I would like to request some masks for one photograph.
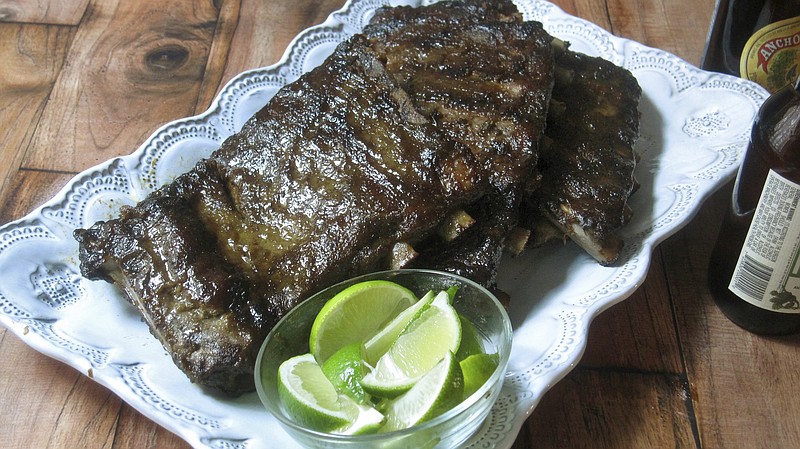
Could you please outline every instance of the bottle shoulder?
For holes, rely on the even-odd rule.
[[[800,73],[800,11],[797,15],[772,22],[756,30],[748,39],[742,48],[739,71],[741,77],[756,82],[772,92],[776,91],[795,80]]]
[[[703,56],[702,67],[705,69],[742,77],[756,82],[773,92],[800,74],[800,51],[795,52],[784,45],[787,38],[796,37],[800,44],[800,34],[793,30],[796,26],[800,32],[800,0],[717,0]],[[760,41],[753,41],[754,36],[762,36]],[[776,30],[775,23],[785,22]]]
[[[755,120],[751,137],[751,150],[761,152],[771,167],[783,175],[789,174],[788,178],[796,178],[795,174],[800,168],[800,93],[795,85],[786,85],[769,97],[760,108]]]

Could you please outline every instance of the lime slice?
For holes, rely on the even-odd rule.
[[[473,323],[467,318],[460,314],[459,316],[461,327],[461,341],[456,357],[459,361],[463,360],[471,355],[484,353],[484,351],[479,332]]]
[[[340,395],[325,376],[312,354],[303,354],[289,359],[280,365],[279,370],[278,389],[280,398],[288,415],[300,424],[317,430],[328,431],[345,426],[353,422],[357,414],[347,406],[343,407],[339,400]]]
[[[338,293],[325,304],[317,316],[312,326],[309,341],[310,351],[316,358],[318,362],[322,363],[335,352],[347,344],[366,341],[374,335],[385,325],[405,309],[415,303],[417,299],[413,292],[393,282],[382,280],[374,280],[359,283],[351,286]]]
[[[427,421],[457,405],[463,398],[463,378],[459,364],[452,353],[448,352],[445,357],[418,381],[409,391],[393,400],[387,402],[385,414],[386,424],[381,428],[382,432],[403,429]]]
[[[299,424],[318,431],[350,434],[363,433],[378,428],[384,421],[383,415],[374,408],[359,404],[346,395],[338,393],[332,384],[325,375],[312,354],[308,353],[290,358],[281,364],[279,368],[278,391],[280,399],[287,414]]]
[[[412,320],[388,350],[378,361],[373,369],[361,381],[365,391],[376,396],[392,398],[408,390],[426,373],[444,358],[446,354],[458,351],[461,335],[460,322],[456,310],[450,305],[447,293],[442,291]]]
[[[355,420],[352,424],[336,429],[330,433],[349,435],[358,435],[372,433],[376,433],[385,423],[385,416],[373,407],[361,404],[357,404],[357,416]]]
[[[364,403],[369,399],[361,386],[360,381],[364,376],[367,370],[363,362],[364,352],[364,348],[363,344],[358,342],[349,344],[341,348],[325,361],[322,366],[322,371],[339,393],[343,393],[360,403]]]
[[[499,363],[499,356],[497,353],[489,354],[482,353],[471,355],[462,360],[460,365],[464,380],[464,398],[470,396],[482,386],[493,374]]]
[[[413,319],[434,299],[435,295],[433,291],[429,291],[426,295],[411,306],[404,310],[384,327],[365,344],[365,360],[369,365],[374,366],[377,362],[388,350],[391,345],[395,342],[397,338]]]

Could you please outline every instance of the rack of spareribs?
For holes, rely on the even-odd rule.
[[[271,327],[290,309],[308,295],[335,282],[370,271],[411,267],[445,270],[466,276],[496,291],[496,269],[503,253],[515,254],[551,239],[574,240],[602,264],[614,264],[623,242],[614,234],[632,217],[627,198],[636,190],[634,142],[638,139],[640,86],[630,72],[605,60],[571,51],[568,44],[547,34],[540,22],[524,21],[511,1],[445,1],[422,7],[381,7],[362,32],[344,41],[323,63],[284,87],[235,134],[191,170],[154,191],[136,206],[123,208],[118,217],[76,231],[82,274],[89,279],[111,281],[136,308],[188,379],[205,387],[234,395],[252,390],[254,362],[259,346]]]

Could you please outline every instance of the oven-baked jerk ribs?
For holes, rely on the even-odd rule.
[[[556,58],[556,80],[547,119],[546,135],[539,158],[539,169],[542,175],[541,186],[526,201],[522,218],[534,232],[530,244],[537,245],[551,239],[569,237],[600,263],[606,265],[615,263],[624,243],[615,233],[629,221],[633,213],[627,201],[638,187],[634,174],[637,158],[634,145],[639,136],[639,103],[641,88],[631,73],[603,59],[570,51],[565,43],[557,42],[554,46]]]
[[[120,218],[76,231],[83,275],[92,279],[103,279],[117,284],[142,313],[153,332],[168,349],[178,366],[194,381],[232,394],[253,388],[252,372],[258,347],[272,325],[302,298],[318,289],[352,275],[384,268],[393,246],[399,242],[416,242],[429,235],[446,215],[485,193],[488,185],[472,156],[454,147],[413,108],[405,92],[397,87],[368,48],[356,39],[340,46],[326,63],[285,88],[207,160],[152,194],[137,206],[123,210]]]
[[[444,269],[465,275],[494,289],[497,266],[505,247],[520,252],[529,233],[537,243],[549,228],[574,238],[603,263],[611,263],[619,249],[607,243],[630,215],[625,201],[632,192],[633,142],[638,132],[638,86],[632,76],[612,64],[575,53],[547,34],[539,23],[523,21],[512,2],[470,0],[413,8],[381,8],[363,32],[341,44],[324,63],[278,91],[271,101],[209,157],[135,206],[122,209],[119,217],[76,231],[83,276],[115,283],[140,312],[152,331],[192,382],[234,395],[253,389],[253,366],[260,343],[277,320],[308,294],[342,279],[373,270],[413,266]]]
[[[389,73],[409,95],[414,105],[445,137],[474,155],[490,184],[490,192],[465,208],[464,212],[475,224],[447,238],[431,238],[419,245],[417,257],[406,266],[434,268],[457,273],[494,288],[496,271],[507,237],[518,225],[521,200],[538,186],[537,161],[554,79],[553,52],[550,47],[551,37],[538,22],[522,22],[513,3],[470,2],[444,2],[421,8],[401,7],[379,9],[364,33]]]
[[[482,219],[452,242],[433,241],[412,264],[441,268],[475,278],[491,286],[503,249],[514,254],[521,252],[524,245],[539,246],[550,240],[570,238],[603,265],[616,262],[623,245],[615,232],[630,220],[632,212],[626,202],[638,186],[633,174],[637,157],[633,148],[638,137],[640,88],[632,73],[605,60],[571,51],[568,44],[540,30],[536,40],[539,46],[529,62],[538,61],[538,75],[525,84],[510,81],[518,72],[509,61],[508,47],[514,47],[514,40],[490,43],[503,51],[473,51],[472,58],[461,57],[468,51],[455,52],[449,47],[430,52],[437,40],[426,41],[426,36],[454,35],[467,42],[498,28],[532,35],[531,22],[525,22],[511,1],[466,0],[441,2],[425,7],[385,7],[378,10],[365,31],[387,63],[387,69],[409,91],[419,109],[433,115],[433,121],[448,137],[465,144],[494,161],[512,160],[521,153],[491,151],[498,142],[509,143],[510,139],[485,139],[477,130],[496,130],[511,122],[519,137],[520,130],[532,133],[533,127],[517,126],[535,112],[504,100],[521,84],[530,92],[546,83],[550,61],[544,62],[551,52],[555,58],[555,84],[547,120],[543,152],[536,140],[538,162],[530,169],[524,168],[531,159],[521,158],[516,171],[496,167],[496,173],[514,173],[506,178],[511,189],[495,189],[493,194],[473,205],[468,215],[483,214]],[[459,61],[465,67],[502,67],[499,77],[507,82],[484,85],[482,93],[464,79],[464,72],[474,77],[475,72],[464,70],[455,82],[440,68],[452,66],[452,61]],[[466,93],[480,105],[480,98],[498,99],[490,107],[511,120],[486,120],[487,115],[475,112],[480,108],[450,108],[447,89]],[[528,173],[526,184],[514,183],[526,169]],[[531,95],[524,100],[547,112]],[[520,192],[524,197],[521,212],[517,205]],[[486,81],[485,73],[476,77]],[[491,142],[480,148],[480,142]]]

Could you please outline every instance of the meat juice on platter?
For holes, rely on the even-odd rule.
[[[442,2],[419,8],[381,8],[363,32],[342,43],[324,63],[284,87],[212,155],[135,206],[123,209],[120,217],[76,231],[83,276],[113,282],[135,306],[181,370],[199,385],[232,394],[253,390],[253,365],[260,344],[271,327],[300,300],[325,286],[365,272],[404,267],[435,268],[466,276],[497,292],[496,269],[503,251],[517,252],[550,239],[571,238],[602,264],[613,264],[623,243],[614,233],[632,217],[627,201],[636,189],[634,144],[639,132],[638,100],[642,92],[631,73],[604,60],[576,53],[544,31],[540,23],[523,21],[512,2],[470,1]],[[575,118],[583,127],[569,124]]]

